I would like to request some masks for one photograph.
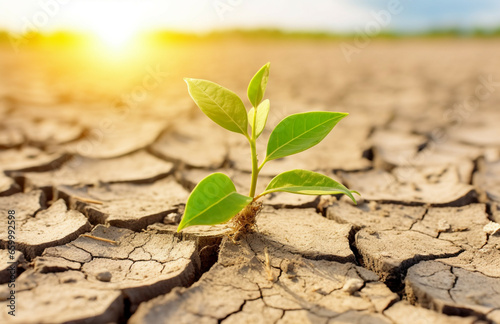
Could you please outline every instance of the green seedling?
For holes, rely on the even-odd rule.
[[[360,194],[350,190],[343,185],[324,175],[310,171],[297,169],[282,173],[273,178],[262,193],[255,195],[256,187],[259,173],[267,162],[301,152],[314,146],[323,140],[340,120],[347,116],[347,113],[319,111],[294,114],[283,119],[271,133],[268,141],[266,157],[259,163],[257,155],[256,141],[265,128],[270,108],[270,100],[263,100],[268,81],[270,64],[266,63],[254,76],[249,83],[247,92],[252,108],[247,112],[242,100],[233,92],[215,83],[206,80],[186,78],[189,94],[201,110],[216,123],[226,129],[244,136],[250,144],[252,169],[250,191],[248,196],[237,193],[235,186],[229,177],[221,173],[213,173],[202,180],[194,189],[188,199],[183,217],[178,227],[177,232],[192,225],[213,225],[233,221],[234,236],[238,236],[253,230],[256,216],[262,206],[257,200],[267,194],[278,192],[286,192],[307,195],[322,195],[345,194],[356,203],[353,193]],[[252,130],[248,133],[248,124]]]

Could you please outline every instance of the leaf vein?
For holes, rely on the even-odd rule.
[[[199,217],[203,214],[208,210],[212,208],[216,205],[220,203],[220,202],[224,200],[231,195],[237,193],[235,192],[230,192],[230,193],[226,195],[217,201],[210,205],[206,208],[191,218],[186,224],[186,225],[192,222],[194,220]],[[184,226],[186,227],[188,226]]]
[[[306,134],[309,133],[315,129],[322,126],[327,123],[336,118],[337,117],[333,117],[320,124],[319,124],[312,128],[304,132],[300,135],[286,142],[280,146],[278,147],[267,156],[270,157],[274,154],[280,149],[285,146],[301,137]]]
[[[195,83],[193,83],[196,87],[208,97],[229,119],[241,130],[243,134],[246,134],[246,130],[245,132],[242,127],[223,109],[212,97],[199,86]]]

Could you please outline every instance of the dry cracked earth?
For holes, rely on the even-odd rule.
[[[16,54],[7,47],[1,48],[0,109],[0,322],[7,323],[378,323],[500,323],[500,67],[497,56],[499,40],[375,40],[347,63],[337,42],[304,40],[224,40],[176,43],[157,50],[127,65],[67,49],[23,49]],[[190,191],[203,177],[216,170],[230,175],[240,192],[247,192],[250,179],[249,149],[243,139],[227,133],[202,115],[188,96],[182,77],[206,78],[221,83],[244,97],[247,81],[268,60],[272,65],[267,97],[271,99],[271,115],[262,139],[266,139],[272,129],[287,114],[311,110],[330,110],[350,113],[321,144],[308,151],[267,164],[258,183],[262,189],[275,174],[293,168],[305,168],[328,174],[363,195],[356,206],[343,197],[296,196],[280,193],[265,198],[256,231],[235,243],[225,237],[229,230],[224,226],[190,228],[181,233],[174,232]],[[16,210],[16,317],[9,316],[8,210]]]

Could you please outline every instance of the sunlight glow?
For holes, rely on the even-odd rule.
[[[107,3],[95,2],[89,2],[79,8],[81,12],[81,17],[86,17],[86,21],[81,24],[85,26],[85,31],[91,33],[99,39],[100,45],[112,50],[123,50],[134,40],[143,29],[143,22],[137,14],[137,7],[130,5],[120,5],[111,1]]]
[[[89,28],[94,35],[98,37],[102,44],[111,48],[112,49],[122,49],[137,36],[139,31],[139,26],[135,26],[129,23],[125,17],[116,17],[112,18],[108,17],[106,20],[98,21],[94,21],[92,25],[89,26]]]

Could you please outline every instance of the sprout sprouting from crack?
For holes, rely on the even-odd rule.
[[[216,123],[229,131],[243,135],[250,144],[252,171],[249,195],[238,194],[231,179],[223,173],[213,173],[202,180],[193,190],[188,199],[183,217],[178,227],[177,232],[192,225],[212,225],[224,223],[232,220],[233,228],[232,236],[235,241],[242,235],[255,229],[256,217],[262,206],[258,199],[267,194],[278,192],[285,192],[308,195],[322,195],[345,194],[356,203],[353,193],[359,194],[330,178],[319,173],[297,169],[282,173],[273,178],[262,193],[256,195],[256,187],[259,173],[267,162],[305,151],[321,142],[330,132],[339,121],[348,115],[347,113],[318,111],[294,114],[282,119],[270,134],[265,158],[259,163],[257,155],[256,141],[265,128],[270,109],[270,101],[264,98],[269,76],[270,63],[266,63],[254,76],[249,83],[247,92],[248,98],[253,107],[247,112],[242,100],[233,92],[215,83],[206,80],[186,78],[189,94],[201,110]]]

